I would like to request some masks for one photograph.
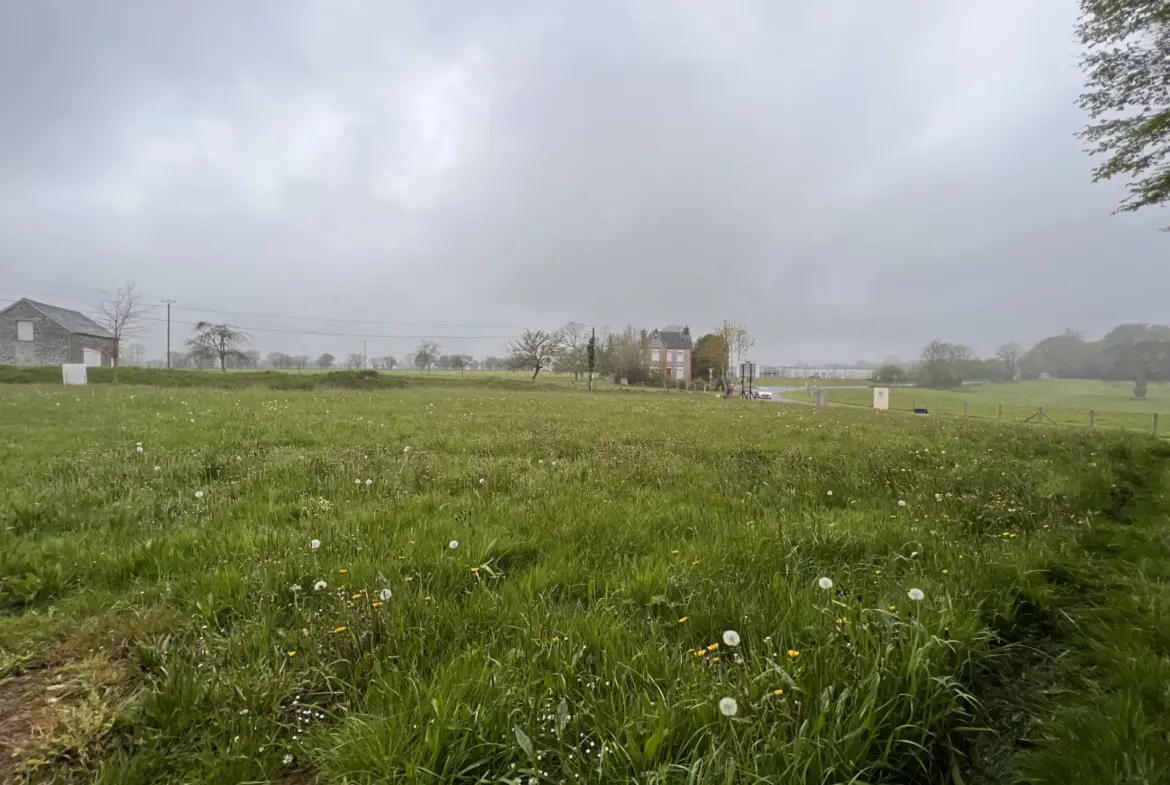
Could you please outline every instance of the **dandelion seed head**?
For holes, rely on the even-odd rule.
[[[204,494],[205,493],[201,490],[197,490],[194,495],[196,499],[200,499],[203,498]]]
[[[904,500],[899,500],[898,503],[897,503],[899,507],[905,507],[906,505],[906,501]]]
[[[924,593],[921,589],[917,588],[911,588],[907,593],[910,600],[915,601],[922,601],[925,597]]]
[[[323,580],[318,580],[314,585],[314,590],[319,591],[323,590],[327,588],[327,582]]]
[[[734,630],[725,630],[722,636],[723,643],[730,647],[740,646],[741,640],[739,633]]]
[[[833,588],[834,584],[830,578],[826,577],[821,577],[818,581],[818,585],[821,589],[825,590],[829,590]]]
[[[722,715],[728,717],[735,716],[738,711],[738,705],[735,699],[730,697],[725,697],[719,700],[719,710]]]
[[[314,550],[318,549],[321,545],[321,541],[318,539],[312,539],[310,542],[310,549]]]
[[[457,549],[460,544],[458,540],[452,539],[448,544],[448,548],[452,550]]]
[[[387,588],[383,588],[379,594],[379,599],[384,602],[390,599],[392,595],[391,589]]]

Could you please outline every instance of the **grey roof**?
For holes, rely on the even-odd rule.
[[[656,330],[657,335],[662,341],[665,347],[669,349],[692,349],[693,345],[690,336],[680,332]]]
[[[92,319],[79,312],[33,301],[24,297],[23,300],[70,333],[113,339],[114,335]]]

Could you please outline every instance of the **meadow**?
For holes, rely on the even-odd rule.
[[[1159,413],[1159,433],[1170,432],[1170,385],[1152,384],[1145,399],[1139,400],[1132,397],[1133,383],[1087,380],[1045,380],[968,386],[955,390],[936,390],[912,387],[895,387],[890,389],[890,408],[910,412],[916,407],[926,408],[934,415],[997,419],[1001,416],[1006,422],[1021,422],[1035,414],[1041,406],[1049,421],[1058,425],[1089,427],[1091,411],[1093,427],[1122,429],[1149,433],[1153,428],[1153,414]],[[830,404],[872,407],[873,393],[868,389],[844,389],[829,391]],[[788,397],[812,400],[808,396],[793,393]]]
[[[0,384],[0,782],[195,783],[790,783],[1155,782],[1170,772],[1170,548],[1165,443],[1143,435],[773,404],[697,395],[596,395],[483,389],[235,390]]]

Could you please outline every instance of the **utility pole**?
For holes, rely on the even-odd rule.
[[[167,314],[166,343],[166,364],[168,369],[171,368],[171,304],[175,301],[168,299],[162,301],[166,304]]]
[[[588,391],[593,392],[593,377],[595,362],[595,349],[596,345],[595,326],[591,330],[591,337],[587,346],[588,370]]]
[[[367,341],[363,339],[363,371],[367,368],[368,364],[367,349]]]

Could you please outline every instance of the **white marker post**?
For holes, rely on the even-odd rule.
[[[63,385],[83,385],[87,384],[87,372],[85,364],[62,364],[63,380]]]
[[[875,387],[873,390],[873,408],[879,410],[888,410],[889,406],[889,389],[884,387]]]

